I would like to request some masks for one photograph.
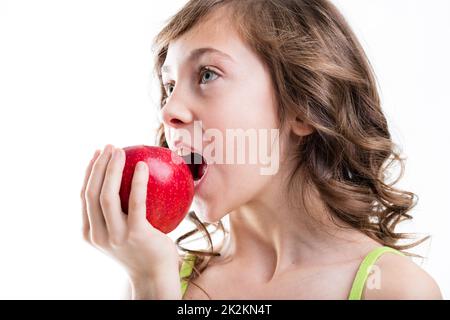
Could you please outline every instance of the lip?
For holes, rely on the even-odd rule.
[[[196,153],[202,156],[204,160],[206,163],[206,168],[205,172],[202,177],[198,180],[194,182],[194,191],[198,191],[203,181],[205,180],[210,168],[211,164],[204,156],[202,153],[193,147],[184,143],[180,142],[175,142],[174,145],[174,151],[180,156],[186,155],[190,153]]]
[[[210,165],[207,165],[205,172],[201,178],[199,180],[195,181],[194,182],[194,192],[197,192],[201,186],[203,181],[205,180],[207,176],[209,171]]]
[[[179,155],[180,155],[180,151],[183,153],[183,151],[188,150],[189,150],[189,153],[196,153],[202,155],[208,165],[208,160],[204,158],[202,152],[201,152],[197,150],[193,147],[189,145],[180,142],[174,144],[174,151]],[[186,151],[184,155],[187,155],[187,153]],[[184,154],[181,154],[182,157],[183,155]]]

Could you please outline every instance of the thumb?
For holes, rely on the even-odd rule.
[[[139,161],[136,165],[133,176],[129,200],[128,207],[128,219],[130,227],[137,226],[147,223],[146,216],[146,208],[147,190],[149,175],[149,170],[147,165],[144,161]]]

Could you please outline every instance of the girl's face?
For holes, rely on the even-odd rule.
[[[205,222],[215,222],[233,210],[264,195],[264,190],[273,180],[278,168],[280,150],[273,146],[277,139],[273,135],[278,127],[277,106],[269,72],[254,52],[243,42],[227,20],[220,16],[221,9],[176,40],[170,43],[166,59],[161,71],[168,98],[161,111],[161,116],[164,126],[166,138],[170,149],[179,151],[180,145],[176,142],[183,141],[185,153],[190,146],[200,153],[203,149],[203,155],[208,163],[207,171],[195,188],[195,196],[194,201],[196,212]],[[237,155],[245,153],[245,164],[237,162]],[[240,139],[245,142],[243,147],[237,143]],[[186,133],[190,134],[190,139],[186,139]],[[235,152],[233,159],[231,151]],[[262,168],[266,168],[264,175]]]

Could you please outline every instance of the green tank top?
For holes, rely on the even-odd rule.
[[[190,276],[193,270],[193,269],[195,262],[196,256],[191,254],[187,254],[183,260],[182,266],[181,266],[179,275],[181,283],[181,289],[182,295],[183,297],[187,288],[188,282],[186,278]]]
[[[383,253],[389,253],[395,253],[393,254],[404,255],[401,252],[392,248],[384,246],[375,249],[368,253],[360,265],[356,275],[354,279],[350,293],[348,297],[349,300],[361,300],[365,285],[365,284],[373,266]],[[187,277],[192,273],[193,267],[195,263],[195,255],[188,254],[184,259],[180,270],[180,274],[182,297],[185,293],[188,285],[188,280],[182,278]]]

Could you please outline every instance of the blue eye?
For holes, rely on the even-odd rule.
[[[205,84],[211,81],[213,81],[220,77],[220,75],[216,72],[212,70],[207,67],[203,67],[201,68],[200,69],[200,84]],[[175,84],[170,82],[163,84],[166,96],[169,97],[173,92],[175,88]]]
[[[202,84],[206,84],[208,82],[216,80],[219,76],[217,73],[205,67],[205,68],[202,69],[200,75],[201,73],[201,79],[200,83]]]
[[[167,83],[163,85],[167,96],[170,96],[174,89],[174,85],[171,83]]]

